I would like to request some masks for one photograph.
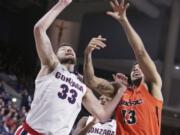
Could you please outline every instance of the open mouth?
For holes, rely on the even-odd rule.
[[[133,73],[133,76],[134,78],[141,77],[141,74],[139,73]]]
[[[69,56],[75,56],[71,53],[67,53],[64,55]]]

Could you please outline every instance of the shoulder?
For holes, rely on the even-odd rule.
[[[52,74],[56,71],[57,71],[63,70],[63,65],[59,64],[61,63],[56,63],[58,64],[53,68],[52,68],[47,65],[41,65],[41,68],[36,78],[37,80],[41,78],[43,78],[50,75],[51,74]]]

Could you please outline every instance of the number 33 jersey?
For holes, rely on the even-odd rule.
[[[27,116],[26,121],[33,129],[43,134],[48,135],[68,135],[72,127],[77,116],[81,109],[81,105],[82,99],[86,91],[86,87],[77,77],[74,73],[70,73],[70,72],[66,70],[64,66],[59,64],[54,71],[47,75],[42,77],[37,78],[35,82],[35,92],[33,101],[31,107],[31,109]]]
[[[117,135],[160,135],[161,119],[162,103],[163,102],[156,99],[151,95],[149,93],[145,86],[142,83],[137,89],[131,90],[127,89],[124,94],[120,101],[120,102],[116,109],[117,133]]]

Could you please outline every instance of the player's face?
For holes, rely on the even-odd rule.
[[[131,71],[131,80],[134,81],[141,79],[141,81],[144,77],[144,75],[141,69],[140,70],[140,66],[137,64],[135,65],[134,65]]]
[[[63,46],[59,48],[57,52],[57,56],[61,63],[64,64],[68,63],[71,64],[75,64],[76,62],[76,55],[72,47],[68,46]]]
[[[100,104],[104,105],[113,99],[104,95],[103,95],[99,97]]]

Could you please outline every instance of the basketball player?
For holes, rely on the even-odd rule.
[[[78,77],[74,72],[74,68],[76,61],[76,55],[73,49],[69,46],[63,46],[58,49],[56,56],[53,51],[50,40],[46,33],[47,30],[54,20],[63,10],[66,7],[71,3],[71,0],[60,0],[55,6],[38,21],[34,28],[34,33],[36,44],[37,52],[40,59],[41,64],[41,68],[35,82],[35,92],[33,101],[31,107],[31,109],[28,114],[25,123],[17,129],[15,135],[24,135],[28,134],[33,135],[68,135],[77,116],[81,108],[82,102],[85,107],[93,116],[98,118],[101,121],[106,121],[110,117],[126,87],[120,84],[115,98],[106,105],[102,106],[95,97],[90,89],[85,86],[78,78]],[[100,38],[101,42],[105,39]]]
[[[127,36],[129,42],[133,50],[136,59],[138,64],[134,65],[130,74],[132,84],[128,84],[128,88],[125,92],[120,101],[116,109],[117,133],[117,135],[160,135],[161,119],[161,114],[163,102],[163,99],[161,91],[162,83],[161,78],[158,72],[154,63],[147,52],[141,39],[129,22],[126,15],[126,11],[130,4],[124,4],[124,0],[119,3],[115,0],[110,2],[112,9],[114,10],[106,13],[111,16],[116,20],[117,20],[124,30]],[[84,80],[89,87],[97,91],[102,94],[114,94],[114,89],[110,82],[104,79],[95,76],[93,67],[92,62],[91,53],[92,55],[93,50],[98,49],[104,48],[105,45],[99,44],[95,44],[91,41],[85,50],[84,76]],[[115,82],[120,78],[124,77],[124,75],[117,73],[114,77]]]
[[[96,118],[91,116],[87,117],[88,116],[85,116],[81,118],[78,123],[75,130],[74,131],[72,135],[96,135],[103,134],[112,135],[116,135],[116,121],[114,119],[110,119],[106,122],[102,123]],[[104,105],[111,100],[112,100],[111,98],[104,95],[103,95],[101,96],[100,96],[99,100],[102,105]]]

